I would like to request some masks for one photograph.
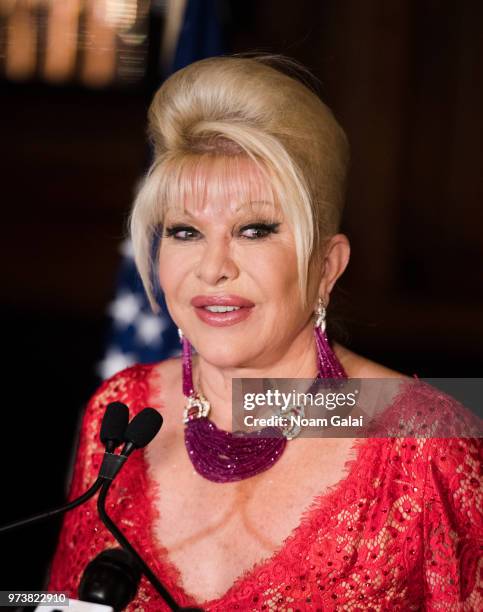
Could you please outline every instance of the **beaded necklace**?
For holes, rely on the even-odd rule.
[[[290,437],[289,433],[277,427],[267,427],[255,432],[231,432],[220,429],[208,418],[211,407],[209,401],[199,392],[194,390],[192,370],[192,349],[188,339],[180,334],[183,347],[183,392],[187,399],[184,414],[185,427],[184,432],[185,445],[190,459],[196,471],[206,479],[218,483],[233,482],[246,479],[270,468],[281,456]],[[330,346],[325,331],[325,326],[315,324],[314,329],[315,340],[317,349],[318,373],[317,378],[337,378],[346,379],[347,375]]]

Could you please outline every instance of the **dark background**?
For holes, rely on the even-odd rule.
[[[225,2],[230,12],[229,42],[233,52],[255,50],[283,53],[302,61],[320,80],[320,92],[346,130],[352,146],[352,167],[348,200],[343,227],[352,244],[351,262],[334,295],[333,321],[341,323],[340,339],[353,350],[397,370],[421,376],[482,377],[483,347],[483,242],[481,126],[482,43],[483,4],[477,1],[395,0],[345,0],[303,1]],[[66,471],[72,453],[75,427],[83,405],[97,384],[93,366],[101,358],[107,325],[106,306],[113,294],[122,238],[135,184],[146,165],[145,116],[156,79],[151,73],[143,86],[96,91],[77,87],[1,81],[0,154],[2,237],[0,242],[3,277],[0,287],[3,333],[2,486],[0,524],[63,503]],[[41,589],[47,562],[53,553],[58,524],[51,523],[0,539],[2,562],[0,589]]]

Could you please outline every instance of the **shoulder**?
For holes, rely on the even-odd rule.
[[[131,408],[132,405],[135,413],[137,404],[145,402],[148,396],[149,380],[157,364],[136,364],[120,371],[102,382],[90,398],[85,411],[84,424],[86,420],[97,420],[101,418],[107,406],[110,402],[119,401],[127,404]]]
[[[181,365],[182,357],[172,357],[156,363],[149,366],[153,377],[161,377],[167,382],[171,382],[180,377],[181,369]]]
[[[410,379],[403,383],[391,411],[394,417],[398,419],[400,433],[420,437],[436,439],[440,441],[445,440],[461,440],[464,445],[469,444],[468,440],[474,438],[478,440],[482,434],[482,422],[480,418],[454,397],[421,379]]]
[[[334,342],[333,347],[336,355],[350,378],[398,378],[411,379],[408,376],[398,371],[385,366],[359,354],[355,353],[339,343]]]
[[[116,399],[122,399],[118,396],[128,394],[136,384],[143,384],[149,376],[155,364],[136,364],[120,371],[102,382],[96,391],[93,397],[98,401],[110,399],[112,395],[116,395]]]
[[[148,374],[151,400],[163,404],[167,394],[177,389],[181,389],[182,383],[182,370],[181,357],[172,357],[151,365],[150,370]]]

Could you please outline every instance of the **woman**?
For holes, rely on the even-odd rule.
[[[183,358],[127,369],[104,383],[89,403],[84,419],[71,493],[74,498],[90,486],[98,471],[103,451],[97,436],[106,404],[116,399],[128,403],[132,415],[148,404],[160,410],[164,418],[163,430],[143,454],[133,455],[112,486],[109,509],[116,522],[181,605],[200,605],[207,610],[353,610],[482,609],[483,600],[477,570],[482,521],[477,439],[345,438],[256,439],[243,454],[231,433],[231,378],[400,378],[403,389],[392,405],[395,415],[410,414],[415,405],[433,410],[437,393],[326,338],[324,312],[335,284],[347,266],[350,248],[346,236],[338,232],[343,203],[348,154],[346,137],[329,110],[311,90],[266,58],[223,57],[200,61],[174,74],[160,87],[149,110],[150,130],[156,157],[133,207],[131,230],[137,265],[154,309],[154,283],[159,283],[183,343]],[[49,588],[76,594],[80,576],[90,559],[116,543],[97,518],[93,502],[67,515],[53,566]],[[145,580],[129,610],[162,610],[166,607]]]

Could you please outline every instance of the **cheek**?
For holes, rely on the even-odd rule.
[[[158,275],[160,286],[165,294],[171,285],[173,281],[173,272],[175,268],[169,264],[169,260],[161,253],[159,257],[158,268]]]
[[[254,259],[246,269],[249,276],[261,290],[262,294],[277,310],[277,319],[280,315],[284,318],[292,316],[294,309],[298,309],[299,301],[299,293],[297,259],[292,250],[287,248],[268,250],[263,255]]]
[[[189,258],[185,253],[178,251],[173,252],[168,246],[160,249],[158,268],[158,276],[160,285],[164,293],[169,295],[177,288],[185,277],[189,268]]]
[[[158,269],[159,283],[165,299],[167,303],[172,302],[176,295],[180,284],[179,273],[179,269],[174,266],[168,265],[164,265],[161,263]]]

